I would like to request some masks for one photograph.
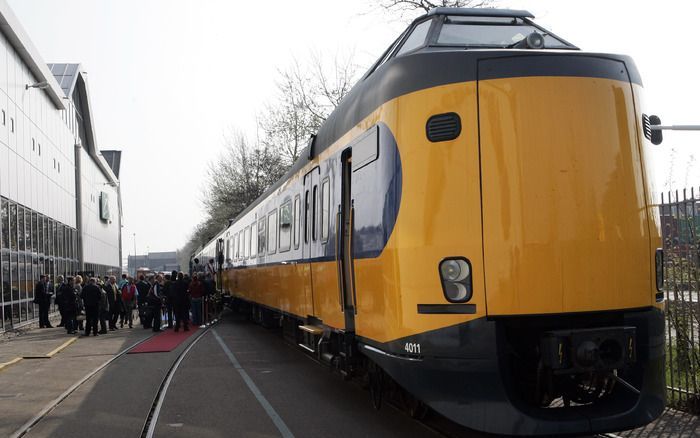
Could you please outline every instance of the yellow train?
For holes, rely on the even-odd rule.
[[[367,372],[376,402],[383,381],[392,380],[411,395],[412,413],[424,405],[469,428],[498,434],[557,435],[617,431],[646,424],[662,413],[665,397],[662,274],[658,216],[653,207],[650,168],[645,162],[651,134],[643,108],[642,83],[633,61],[625,56],[585,52],[532,22],[530,12],[514,10],[438,8],[415,20],[365,75],[323,125],[304,155],[287,175],[250,206],[196,256],[226,260],[222,285],[259,320],[280,325],[304,348],[348,374]]]

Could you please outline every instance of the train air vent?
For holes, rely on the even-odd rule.
[[[644,134],[647,139],[651,141],[652,137],[651,123],[650,122],[649,118],[646,114],[642,114],[643,120],[643,126]]]
[[[459,115],[455,113],[445,113],[432,116],[428,119],[426,126],[426,134],[428,139],[432,142],[437,142],[453,140],[459,136],[461,132],[461,121]]]

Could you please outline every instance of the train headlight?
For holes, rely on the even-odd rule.
[[[664,258],[663,249],[656,249],[655,256],[656,280],[656,285],[657,291],[661,292],[664,284]]]
[[[450,302],[465,302],[471,299],[472,293],[471,264],[466,258],[450,258],[442,260],[439,266],[439,270],[444,296]]]

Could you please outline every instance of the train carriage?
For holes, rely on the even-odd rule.
[[[645,162],[649,119],[643,114],[642,83],[633,61],[627,56],[585,52],[535,24],[527,11],[438,8],[414,21],[340,103],[291,170],[208,244],[200,259],[221,253],[223,287],[260,319],[283,324],[304,348],[346,373],[384,373],[419,401],[463,426],[491,433],[529,435],[594,433],[627,429],[651,422],[664,408],[662,284],[658,212],[653,210],[650,168]]]

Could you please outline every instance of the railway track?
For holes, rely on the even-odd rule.
[[[12,434],[9,438],[20,438],[26,435],[44,419],[72,395],[76,391],[96,376],[130,351],[150,339],[156,335],[151,335],[129,346],[118,353],[112,358],[95,368],[82,378],[45,406],[33,417],[25,423]],[[140,437],[152,437],[154,432],[160,410],[167,393],[170,383],[177,369],[187,354],[194,346],[209,330],[210,326],[197,335],[183,351],[179,353],[163,377],[145,420]]]

